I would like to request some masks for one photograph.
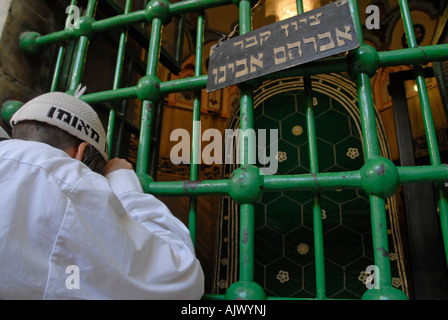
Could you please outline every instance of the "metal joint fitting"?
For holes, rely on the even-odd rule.
[[[255,282],[243,281],[239,281],[234,283],[230,286],[226,292],[225,296],[227,300],[266,300],[266,294],[261,286]]]
[[[260,172],[259,168],[254,166],[243,166],[243,167],[236,169],[231,175],[229,179],[229,194],[236,203],[240,204],[257,203],[262,200],[264,184],[264,179]]]
[[[79,38],[80,36],[84,36],[90,39],[94,36],[93,25],[95,21],[95,19],[89,16],[83,16],[78,19],[76,19],[75,23],[71,29],[75,36]]]
[[[161,83],[160,79],[153,75],[147,75],[143,77],[142,77],[138,83],[137,86],[137,96],[141,101],[146,100],[150,100],[154,102],[158,102],[160,99],[160,83]]]
[[[4,122],[8,124],[9,124],[10,120],[14,114],[16,112],[22,107],[24,103],[21,102],[16,100],[9,100],[5,102],[4,102],[1,109],[1,117]]]
[[[145,10],[146,20],[150,21],[155,18],[157,18],[161,19],[161,20],[164,25],[168,24],[171,20],[172,17],[169,8],[170,4],[171,3],[165,0],[153,0],[148,3],[148,4]]]
[[[379,68],[379,56],[377,51],[372,46],[364,44],[355,50],[350,52],[348,58],[349,58],[348,67],[348,72],[351,77],[355,78],[361,73],[366,73],[370,77],[374,76]]]
[[[375,195],[384,198],[392,196],[397,190],[399,183],[399,175],[398,170],[391,160],[383,157],[374,157],[376,158],[369,159],[360,170],[361,178],[361,187],[368,195]]]
[[[24,53],[29,54],[36,54],[38,53],[40,48],[37,44],[37,38],[41,36],[39,33],[35,32],[25,32],[20,35],[20,48]]]

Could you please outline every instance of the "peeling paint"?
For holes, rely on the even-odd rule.
[[[383,164],[381,165],[377,168],[376,167],[375,172],[378,173],[376,174],[380,176],[384,175],[386,170],[385,169],[384,165]]]
[[[243,233],[242,243],[245,244],[249,241],[249,233],[247,229],[245,229],[244,228]]]
[[[382,254],[383,257],[387,257],[389,256],[389,252],[385,249],[382,247],[381,247],[376,250],[381,250]]]

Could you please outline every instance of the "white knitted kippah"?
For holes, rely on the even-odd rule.
[[[51,92],[37,97],[24,104],[11,118],[10,123],[12,127],[19,122],[26,120],[31,120],[44,122],[57,127],[67,132],[83,141],[87,142],[98,150],[106,161],[108,160],[108,154],[107,137],[105,131],[97,114],[90,105],[76,97],[62,92]]]

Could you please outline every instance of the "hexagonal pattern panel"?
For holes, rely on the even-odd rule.
[[[283,196],[275,200],[268,205],[267,206],[267,224],[271,227],[282,233],[287,233],[292,230],[300,226],[302,222],[301,213],[301,205],[287,197]]]
[[[263,287],[268,295],[286,297],[316,298],[315,252],[313,211],[314,201],[312,192],[308,190],[297,191],[265,192],[260,203],[255,205],[255,281]],[[359,299],[366,290],[364,279],[366,267],[373,263],[373,253],[372,234],[370,228],[370,207],[368,198],[361,190],[325,190],[320,195],[320,216],[323,230],[326,294],[327,298]],[[313,109],[315,121],[319,172],[340,172],[360,169],[364,163],[363,147],[357,124],[360,120],[351,117],[357,112],[345,108],[338,96],[331,96],[316,89],[313,93]],[[310,174],[310,165],[305,101],[303,90],[270,96],[254,109],[255,129],[277,129],[279,138],[276,158],[278,162],[277,174]],[[270,155],[271,146],[266,146],[266,156]]]
[[[362,243],[362,235],[344,226],[340,226],[324,234],[324,244],[325,256],[330,260],[335,263],[339,265],[346,265],[350,263],[363,256]]]

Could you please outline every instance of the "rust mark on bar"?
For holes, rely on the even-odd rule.
[[[316,185],[317,186],[319,191],[321,191],[321,189],[318,183],[316,174],[312,173],[311,174],[312,176]]]
[[[244,228],[243,233],[242,243],[245,244],[249,241],[249,233],[247,229],[245,229]]]
[[[379,250],[382,252],[382,256],[384,257],[388,257],[389,256],[389,252],[385,249],[382,247],[376,249]]]
[[[195,191],[199,184],[200,186],[201,182],[202,181],[188,181],[185,183],[185,187],[188,189],[193,189],[191,190]]]

